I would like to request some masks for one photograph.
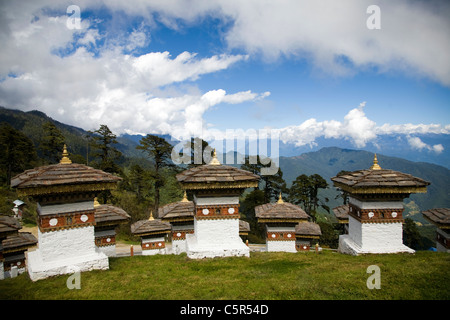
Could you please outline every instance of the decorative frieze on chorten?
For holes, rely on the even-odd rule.
[[[422,213],[425,218],[436,226],[436,250],[440,252],[450,252],[450,208],[436,208],[434,209],[427,210]]]
[[[171,239],[172,237],[172,253],[177,254],[184,252],[186,252],[186,235],[194,233],[194,205],[193,201],[189,201],[187,198],[186,190],[184,193],[183,199],[180,201],[168,204],[159,208],[158,213],[159,218],[164,222],[169,222],[172,226]]]
[[[60,163],[27,170],[11,179],[11,186],[17,189],[19,196],[29,196],[34,198],[38,204],[37,213],[39,248],[28,254],[28,272],[32,281],[46,278],[50,276],[72,273],[76,270],[83,271],[109,268],[108,257],[97,249],[95,243],[94,228],[96,224],[94,205],[94,199],[96,194],[104,190],[114,189],[121,178],[85,165],[72,163],[68,156],[67,149],[65,145],[63,155]]]
[[[183,189],[191,191],[194,195],[194,234],[186,234],[186,251],[189,258],[196,258],[234,256],[249,256],[249,249],[243,242],[239,235],[239,197],[246,188],[258,186],[259,177],[247,171],[221,164],[214,151],[213,158],[209,164],[195,167],[187,170],[177,175],[177,179],[182,185]]]
[[[163,222],[159,219],[154,219],[151,213],[148,220],[140,220],[131,225],[131,230],[132,234],[136,235],[141,237],[141,243],[142,255],[166,254],[167,250],[165,244],[165,236],[171,233],[171,224],[167,222]]]
[[[95,213],[94,213],[96,225],[95,226],[95,243],[98,249],[109,257],[116,257],[116,228],[121,224],[127,223],[131,218],[123,209],[107,204],[99,204],[96,197],[94,200],[94,207]]]
[[[0,280],[6,278],[13,277],[26,271],[26,263],[25,250],[37,244],[37,240],[30,232],[18,232],[22,227],[19,221],[13,217],[1,215],[0,218]]]
[[[264,223],[266,227],[266,248],[268,252],[274,252],[278,251],[285,252],[296,252],[296,235],[295,226],[299,223],[303,223],[308,221],[309,215],[302,209],[299,206],[283,201],[280,193],[279,200],[275,203],[268,203],[255,207],[255,215],[257,218],[259,223]]]
[[[389,253],[406,252],[413,253],[414,251],[403,244],[402,237],[403,209],[403,200],[413,193],[425,193],[427,188],[430,183],[414,176],[396,171],[381,168],[375,155],[373,165],[367,170],[361,170],[347,173],[331,178],[335,186],[349,193],[348,216],[348,235],[341,235],[339,242],[339,251],[350,254],[373,253]]]

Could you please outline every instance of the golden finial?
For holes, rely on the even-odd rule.
[[[100,206],[100,202],[99,204],[98,200],[96,196],[94,199],[94,208]]]
[[[148,220],[152,221],[153,220],[154,220],[153,214],[151,210],[150,215],[150,216]]]
[[[373,165],[369,168],[372,170],[380,170],[382,169],[378,164],[377,156],[375,152],[374,156]]]
[[[182,198],[181,202],[189,202],[188,198],[187,200],[187,194],[185,189],[183,199]]]
[[[283,201],[281,192],[280,192],[278,201],[276,202],[279,203],[284,203],[284,201]]]
[[[217,158],[216,151],[216,149],[214,149],[213,153],[213,157],[211,161],[210,160],[209,165],[221,165],[221,164]]]
[[[60,159],[60,164],[71,164],[72,162],[68,157],[69,153],[68,153],[66,144],[64,144],[62,156],[63,156],[61,160]]]

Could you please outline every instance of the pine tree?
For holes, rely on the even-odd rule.
[[[123,154],[113,146],[113,145],[118,143],[116,139],[116,135],[112,133],[108,126],[104,125],[100,125],[99,129],[92,132],[90,131],[91,134],[90,138],[91,140],[90,145],[93,150],[92,154],[94,158],[99,158],[99,160],[94,160],[94,166],[104,171],[112,173],[121,173],[121,168],[117,164],[118,160]]]
[[[15,129],[5,122],[0,127],[0,171],[3,184],[9,186],[12,176],[20,173],[27,169],[31,168],[36,164],[37,158],[37,154],[33,142],[26,136],[22,132]]]
[[[155,135],[148,135],[140,140],[140,145],[135,148],[146,152],[149,157],[153,160],[154,164],[155,195],[154,210],[154,214],[157,215],[159,206],[160,198],[160,190],[164,185],[165,182],[164,177],[161,173],[161,169],[166,168],[173,168],[174,166],[171,160],[171,156],[172,146],[164,139]]]
[[[44,135],[40,145],[40,149],[42,153],[44,158],[50,163],[57,163],[60,159],[60,154],[63,148],[65,142],[65,138],[59,129],[55,125],[52,121],[47,121],[43,126]]]

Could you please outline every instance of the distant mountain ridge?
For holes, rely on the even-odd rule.
[[[333,186],[330,178],[337,175],[341,170],[352,171],[367,169],[373,164],[374,153],[368,151],[360,150],[343,149],[336,147],[327,147],[314,152],[304,153],[298,156],[292,157],[280,157],[280,167],[283,172],[283,177],[289,185],[298,175],[303,174],[310,175],[316,173],[320,175],[328,181],[330,186]],[[442,166],[423,162],[415,162],[395,157],[386,156],[382,154],[377,154],[378,162],[381,167],[410,174],[423,179],[431,183],[426,194],[414,194],[409,197],[416,203],[422,211],[433,208],[442,207],[450,207],[450,170]],[[330,199],[330,207],[336,206],[342,203],[334,199],[337,194],[335,188],[330,188],[321,194]]]
[[[316,173],[320,175],[329,182],[330,187],[321,194],[330,199],[329,207],[337,206],[341,203],[335,199],[337,192],[332,186],[330,178],[336,175],[341,170],[353,171],[368,168],[373,164],[373,151],[359,150],[331,146],[293,156],[280,156],[280,167],[289,186],[295,178],[302,174],[310,175]],[[443,207],[450,207],[450,170],[446,167],[440,165],[424,162],[416,162],[397,157],[389,156],[382,153],[377,153],[380,167],[408,173],[431,182],[427,194],[412,195],[411,199],[417,204],[422,211],[432,208]],[[70,152],[82,155],[87,155],[87,141],[86,136],[88,132],[80,128],[56,121],[39,111],[24,112],[0,107],[0,122],[7,122],[16,129],[25,133],[37,145],[43,135],[42,125],[48,121],[52,121],[62,132],[66,139]],[[142,152],[136,149],[142,136],[123,135],[117,138],[118,142],[117,147],[127,158],[137,158],[142,157]],[[168,135],[159,135],[173,145],[177,142]],[[287,154],[286,145],[280,145],[280,155]]]

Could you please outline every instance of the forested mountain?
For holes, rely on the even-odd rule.
[[[373,153],[369,151],[345,149],[334,147],[326,147],[317,151],[304,153],[300,155],[291,157],[280,157],[280,167],[283,173],[283,177],[289,187],[296,177],[302,174],[310,175],[318,174],[327,180],[330,188],[321,191],[321,196],[329,199],[329,207],[338,206],[340,200],[336,198],[337,192],[332,186],[330,178],[336,175],[341,170],[353,171],[371,167],[373,159]],[[22,132],[33,141],[36,147],[40,144],[44,136],[43,125],[49,121],[53,122],[65,138],[70,154],[79,156],[80,163],[89,159],[88,146],[88,131],[56,121],[39,111],[24,112],[0,107],[0,123],[6,122],[16,129]],[[378,160],[382,168],[396,170],[416,176],[431,182],[427,194],[412,195],[410,199],[414,201],[421,210],[439,207],[450,207],[450,170],[441,166],[424,162],[415,162],[395,157],[390,157],[379,153]],[[126,162],[134,158],[143,158],[142,152],[136,149],[139,143],[139,136],[123,136],[117,138],[116,148],[123,153]],[[169,136],[163,136],[169,143],[173,144]]]

